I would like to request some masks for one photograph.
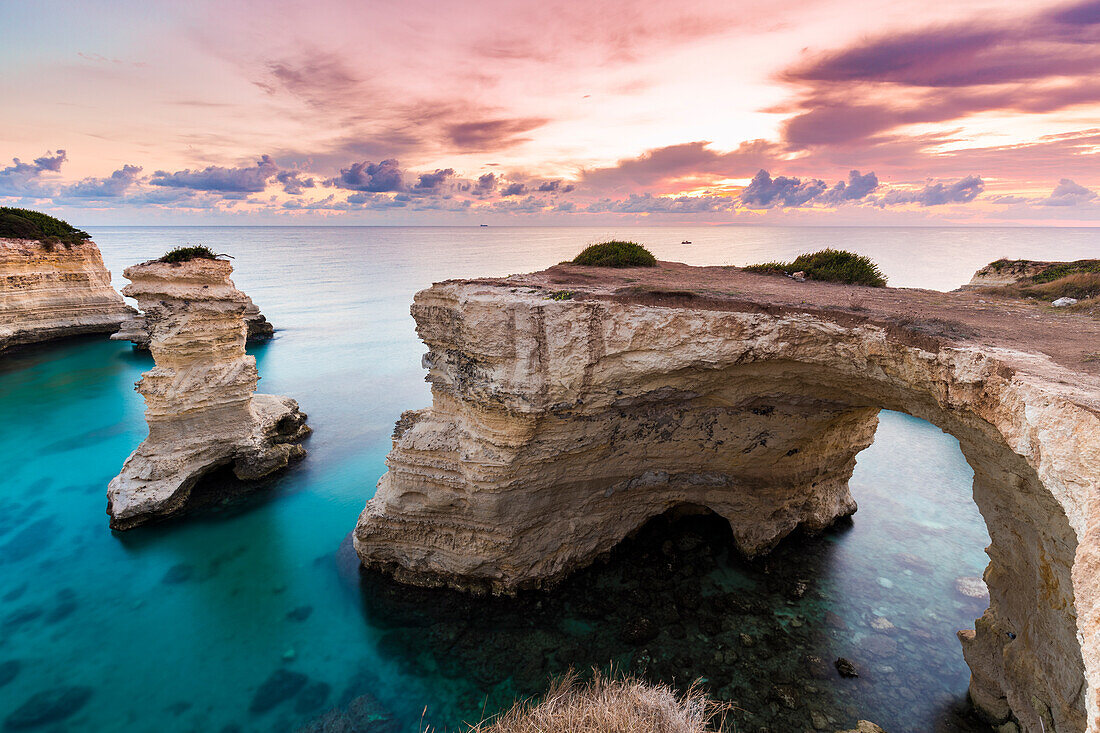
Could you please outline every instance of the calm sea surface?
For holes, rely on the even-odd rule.
[[[235,279],[277,327],[276,339],[256,349],[263,391],[295,397],[315,428],[306,460],[250,498],[181,521],[119,534],[107,529],[105,486],[145,434],[142,400],[132,387],[151,359],[105,338],[79,339],[0,355],[0,624],[0,720],[32,722],[49,731],[289,731],[337,707],[363,730],[412,731],[426,724],[449,729],[538,691],[552,674],[610,664],[682,686],[698,678],[713,694],[738,704],[733,730],[812,730],[814,715],[834,729],[868,717],[892,731],[980,730],[962,711],[968,674],[953,632],[970,626],[984,604],[955,592],[955,578],[982,575],[988,536],[970,497],[972,475],[953,438],[907,415],[884,412],[876,443],[860,456],[851,489],[861,507],[853,522],[818,539],[789,541],[768,560],[748,564],[731,553],[723,529],[703,519],[655,522],[610,559],[549,596],[483,602],[444,592],[413,591],[358,572],[341,545],[382,473],[393,424],[401,411],[430,403],[409,308],[413,292],[443,278],[528,272],[567,259],[588,243],[612,236],[642,241],[661,258],[700,264],[749,264],[833,245],[871,255],[897,286],[950,289],[963,284],[977,267],[998,257],[1060,259],[1100,256],[1100,229],[645,228],[94,228],[92,232],[119,287],[124,267],[183,244],[204,244],[234,256]],[[831,666],[838,655],[853,659],[862,670],[859,680],[840,679]]]

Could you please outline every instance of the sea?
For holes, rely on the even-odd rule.
[[[83,337],[5,352],[0,360],[0,719],[7,729],[128,732],[349,730],[385,732],[456,731],[537,695],[565,672],[632,674],[682,690],[694,684],[730,705],[723,725],[733,731],[836,730],[870,719],[893,733],[986,730],[965,705],[968,675],[955,634],[981,615],[986,601],[959,592],[957,579],[982,576],[988,534],[971,497],[972,472],[953,437],[910,415],[883,411],[874,445],[860,454],[851,487],[859,512],[822,536],[790,538],[770,556],[750,562],[736,555],[727,529],[710,517],[657,518],[605,559],[553,590],[502,600],[406,587],[359,569],[346,539],[385,468],[394,423],[402,411],[431,404],[409,305],[415,292],[443,279],[527,272],[567,260],[588,244],[612,238],[640,241],[662,259],[702,265],[747,265],[831,246],[868,254],[895,286],[947,290],[961,286],[981,265],[1002,257],[1059,260],[1100,256],[1100,229],[1022,228],[592,227],[95,227],[90,229],[119,288],[124,268],[182,245],[204,245],[233,257],[235,284],[249,294],[276,328],[274,340],[252,347],[261,376],[260,391],[297,398],[314,431],[305,460],[246,495],[174,521],[113,533],[105,513],[107,484],[146,434],[142,399],[133,389],[151,357],[105,337]],[[841,678],[832,664],[842,656],[859,668],[859,678]]]

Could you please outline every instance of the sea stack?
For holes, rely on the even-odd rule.
[[[1000,300],[994,308],[977,292],[944,293],[805,281],[726,268],[659,263],[652,267],[601,268],[560,265],[532,275],[441,282],[417,294],[412,307],[432,388],[432,407],[403,414],[396,428],[387,467],[353,534],[362,563],[391,573],[402,582],[504,594],[547,585],[601,556],[652,517],[668,511],[711,511],[728,521],[737,545],[749,556],[765,552],[796,529],[817,531],[855,510],[847,485],[856,454],[870,443],[880,407],[924,418],[955,437],[974,472],[973,497],[989,528],[988,608],[972,629],[959,634],[971,673],[970,698],[988,720],[1030,731],[1100,731],[1100,366],[1092,356],[1100,342],[1100,321],[1081,314],[1052,314],[1036,303]]]
[[[13,346],[51,340],[80,334],[111,333],[132,316],[133,311],[110,285],[111,278],[96,244],[89,239],[61,242],[48,239],[0,238],[0,351]]]
[[[248,295],[238,290],[243,308],[243,315],[246,326],[246,343],[251,344],[266,341],[272,338],[274,334],[274,328]],[[150,349],[151,333],[148,320],[143,313],[133,313],[127,320],[122,323],[118,331],[110,336],[111,340],[131,341],[135,349],[146,351]]]
[[[239,480],[256,480],[285,468],[290,461],[306,455],[300,443],[310,432],[296,401],[284,396],[254,394],[259,377],[254,357],[245,353],[247,298],[230,281],[231,263],[199,256],[179,262],[152,261],[130,267],[123,273],[131,282],[122,293],[136,299],[145,317],[155,366],[135,386],[145,399],[149,436],[126,461],[121,472],[108,486],[108,509],[113,529],[126,529],[179,512],[188,505],[195,484],[216,469],[228,466]]]

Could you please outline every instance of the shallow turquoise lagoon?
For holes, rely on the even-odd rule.
[[[977,266],[1000,256],[1079,258],[1098,251],[1097,235],[1074,229],[1053,241],[1043,230],[553,229],[120,228],[92,230],[120,286],[122,268],[182,243],[203,244],[234,255],[235,279],[276,325],[276,339],[254,350],[262,377],[260,390],[298,398],[315,431],[306,460],[254,495],[185,520],[124,533],[111,533],[105,513],[105,485],[144,436],[143,404],[131,387],[152,361],[123,344],[87,337],[0,355],[0,597],[0,720],[8,719],[37,694],[70,688],[59,704],[71,715],[38,727],[52,731],[283,731],[304,726],[331,708],[352,709],[364,730],[416,730],[421,722],[450,727],[535,692],[551,673],[609,663],[681,685],[701,677],[713,692],[749,711],[737,731],[808,726],[811,710],[847,725],[864,716],[897,731],[978,730],[960,711],[968,675],[953,631],[970,626],[984,605],[955,592],[955,578],[982,574],[988,537],[970,497],[971,473],[952,437],[908,416],[884,412],[876,444],[862,454],[851,488],[861,507],[853,522],[820,538],[791,540],[767,561],[746,564],[730,553],[721,529],[703,519],[655,523],[607,562],[549,597],[480,602],[446,593],[415,592],[358,572],[339,549],[382,472],[393,423],[401,411],[429,403],[408,305],[415,290],[446,277],[504,274],[548,266],[606,235],[644,240],[663,259],[742,264],[833,244],[875,255],[896,284],[945,288],[961,284]],[[837,655],[855,659],[864,675],[843,681],[830,668]],[[886,634],[872,630],[879,616],[897,628]],[[40,695],[37,713],[61,715]],[[669,562],[639,563],[662,552]]]

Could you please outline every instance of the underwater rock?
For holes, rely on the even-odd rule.
[[[836,733],[887,733],[884,729],[872,722],[864,720],[859,720],[856,728],[842,731],[836,731]]]
[[[92,694],[92,688],[84,686],[66,686],[42,691],[33,695],[5,719],[4,728],[10,730],[20,730],[65,720],[80,710],[87,702]]]
[[[308,685],[297,695],[294,708],[296,713],[300,714],[304,714],[312,712],[323,706],[328,699],[331,692],[331,686],[327,683],[319,681]]]
[[[982,578],[974,577],[958,577],[955,582],[955,588],[958,593],[969,598],[980,599],[987,599],[989,596],[989,592],[985,583]]]
[[[0,238],[0,351],[12,346],[38,342],[82,334],[111,333],[134,312],[111,286],[111,276],[105,267],[98,247],[90,240],[69,244],[48,244],[33,240]]]
[[[132,281],[122,291],[139,302],[153,337],[150,346],[155,365],[136,386],[145,398],[149,435],[126,461],[121,472],[108,486],[108,511],[113,529],[126,529],[184,510],[197,483],[217,468],[228,467],[239,481],[260,479],[285,468],[290,461],[306,455],[300,443],[311,431],[293,398],[254,394],[258,378],[254,357],[245,353],[244,309],[239,292],[229,278],[233,267],[224,260],[195,259],[180,263],[147,262],[127,268],[125,275]]]
[[[388,711],[371,695],[366,694],[355,698],[343,709],[331,710],[319,718],[298,729],[295,733],[397,733],[401,727],[392,714]]]
[[[254,714],[262,714],[297,695],[307,684],[310,679],[304,674],[280,668],[274,671],[260,686],[254,695],[249,707],[249,711]]]
[[[169,568],[166,572],[161,581],[162,584],[171,585],[180,584],[189,581],[194,577],[195,569],[193,565],[185,563],[179,563]]]
[[[303,622],[309,618],[313,610],[313,606],[301,606],[294,609],[287,613],[287,618],[292,621],[299,622]]]
[[[21,561],[33,556],[50,545],[56,536],[56,522],[52,519],[46,518],[33,521],[18,532],[0,547],[0,563],[15,561]]]
[[[13,680],[21,670],[23,664],[18,660],[6,660],[0,663],[0,687],[4,686]]]
[[[847,659],[842,657],[835,660],[834,665],[841,677],[850,678],[855,678],[859,677],[859,673],[854,663]]]
[[[424,361],[432,387],[432,407],[404,413],[396,425],[386,473],[359,518],[353,541],[361,561],[411,585],[444,585],[467,591],[505,594],[553,584],[604,554],[650,518],[675,507],[711,510],[729,521],[738,548],[749,557],[763,554],[796,529],[817,533],[856,509],[846,486],[857,454],[872,441],[878,408],[898,410],[932,422],[956,438],[975,475],[973,495],[988,528],[990,607],[974,632],[960,637],[971,674],[971,699],[995,721],[1011,714],[1029,729],[1049,715],[1059,731],[1100,730],[1100,459],[1100,369],[1085,358],[1100,341],[1100,322],[1022,302],[981,308],[977,295],[790,281],[724,268],[661,263],[655,268],[616,270],[560,265],[532,275],[442,282],[417,294],[411,311],[428,350]],[[568,301],[550,298],[565,286],[574,294]],[[864,303],[857,314],[845,305],[856,295]]]

